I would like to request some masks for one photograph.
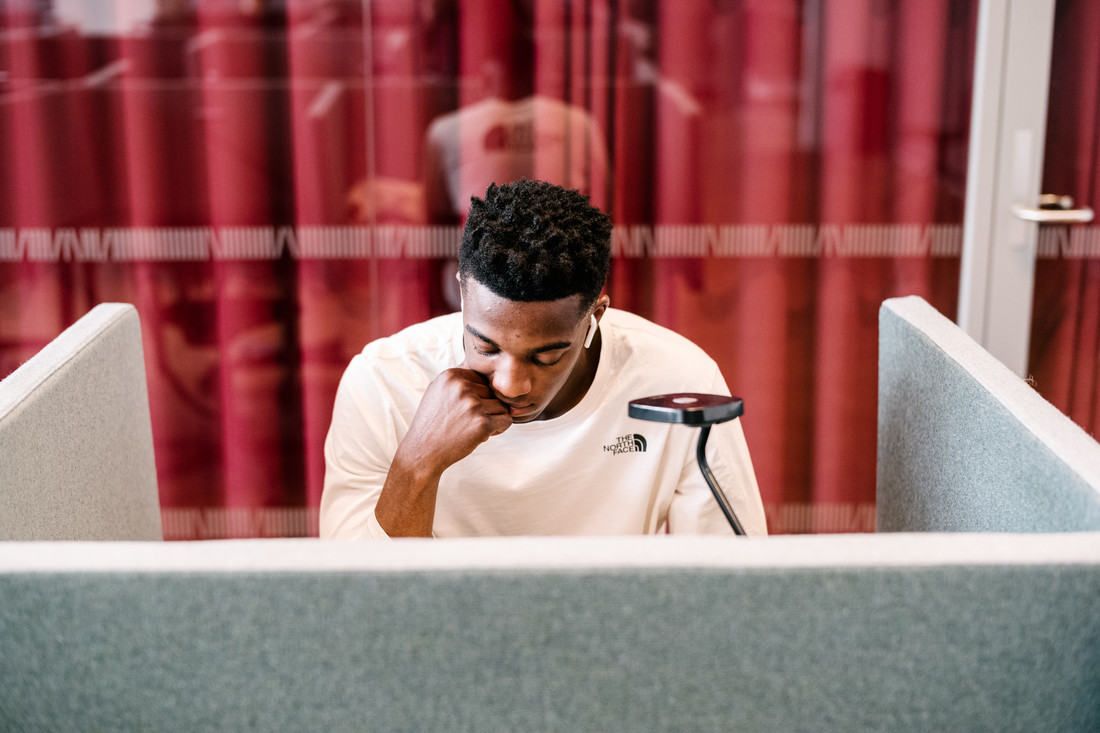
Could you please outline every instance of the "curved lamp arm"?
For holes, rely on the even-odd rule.
[[[701,428],[696,451],[697,461],[704,478],[727,520],[737,535],[744,537],[746,533],[724,493],[719,486],[706,460],[705,449],[712,425],[731,420],[743,414],[743,402],[740,398],[696,393],[676,393],[632,400],[628,405],[628,415],[634,418],[657,422],[678,423]]]

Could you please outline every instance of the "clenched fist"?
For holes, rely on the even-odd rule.
[[[467,456],[479,445],[513,425],[507,406],[497,399],[483,377],[477,372],[460,365],[440,373],[429,385],[422,398],[400,450],[407,450],[440,471]]]

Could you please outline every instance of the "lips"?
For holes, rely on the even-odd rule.
[[[532,404],[515,404],[508,402],[502,401],[504,405],[508,408],[509,415],[514,418],[523,416],[535,412],[536,406]]]

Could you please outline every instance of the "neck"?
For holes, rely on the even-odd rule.
[[[602,346],[602,333],[598,329],[590,347],[582,351],[565,386],[559,394],[568,397],[559,405],[553,405],[545,411],[539,419],[551,419],[561,416],[574,407],[582,400],[593,382],[598,367]]]

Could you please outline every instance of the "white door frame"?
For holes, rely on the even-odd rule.
[[[958,325],[1016,373],[1026,377],[1033,292],[1038,224],[1013,215],[1013,205],[1037,207],[1042,175],[1055,0],[982,0],[979,12],[959,296]]]

